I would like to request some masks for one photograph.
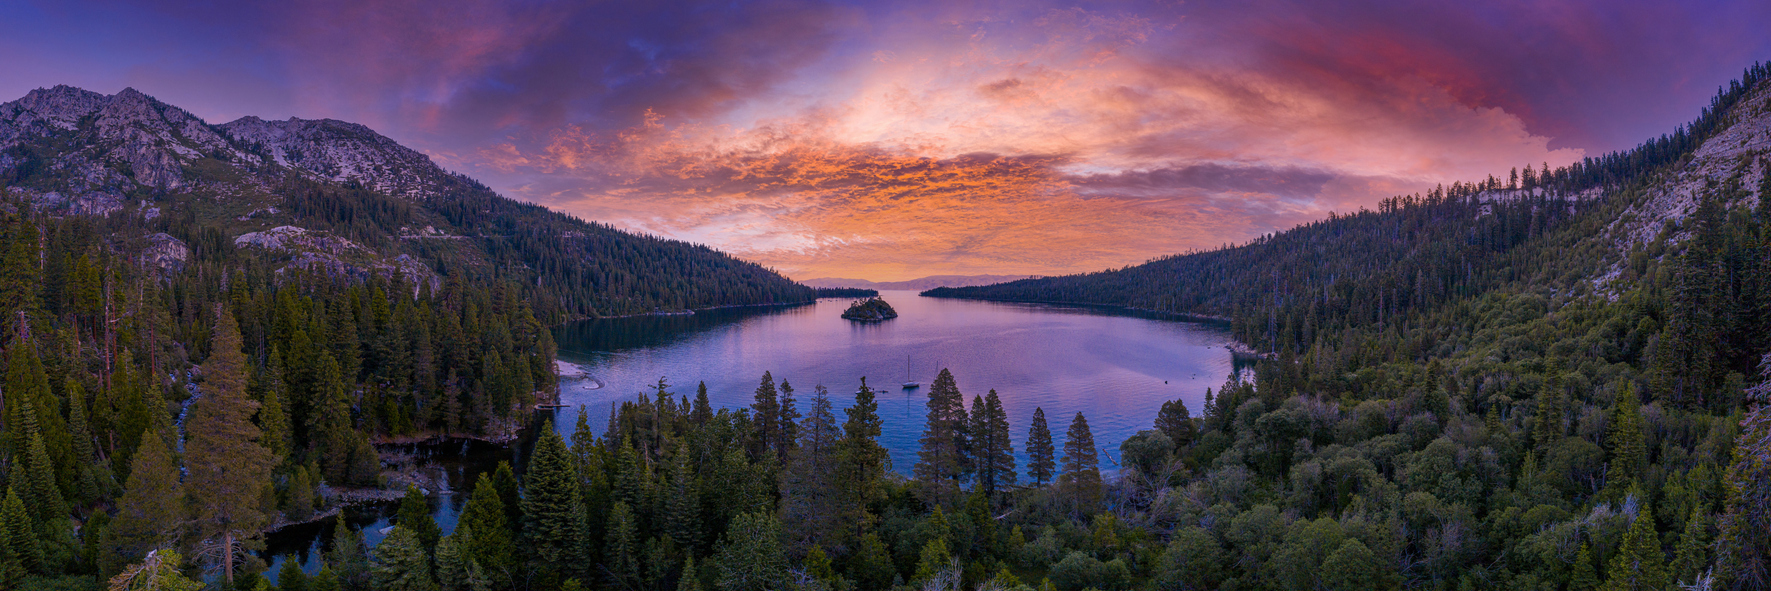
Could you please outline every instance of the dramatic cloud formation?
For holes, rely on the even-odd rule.
[[[110,92],[129,84],[218,121],[240,115],[330,117],[364,122],[512,196],[633,229],[703,242],[805,277],[836,275],[888,280],[940,273],[1062,273],[1125,265],[1172,252],[1236,242],[1399,194],[1626,147],[1692,117],[1714,88],[1771,48],[1754,24],[1767,22],[1771,9],[1751,1],[1698,5],[1633,2],[1464,3],[1146,2],[1069,4],[1028,2],[831,3],[804,1],[625,3],[316,0],[259,6],[220,6],[208,2],[96,5],[38,4],[0,50],[31,57],[18,75],[0,74],[0,94],[65,82]]]

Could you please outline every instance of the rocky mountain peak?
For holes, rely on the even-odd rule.
[[[412,199],[420,199],[441,190],[441,183],[450,176],[423,154],[401,145],[363,125],[330,119],[311,120],[295,118],[277,121],[270,121],[248,116],[218,127],[240,145],[263,154],[277,165],[307,172],[328,181],[339,182],[354,181],[385,194]]]
[[[109,99],[106,95],[66,85],[59,85],[48,89],[38,88],[19,100],[0,107],[0,119],[16,119],[22,124],[41,123],[65,130],[73,130],[81,119],[105,106]],[[1,142],[7,138],[0,137]]]
[[[0,104],[0,151],[22,145],[33,147],[31,156],[0,156],[0,172],[32,160],[69,174],[57,174],[64,180],[39,189],[68,194],[99,194],[119,197],[133,187],[180,188],[192,182],[191,165],[207,157],[256,175],[265,164],[328,182],[354,182],[386,194],[416,200],[439,193],[452,177],[425,156],[362,125],[329,119],[269,121],[251,116],[221,125],[211,125],[195,115],[128,87],[111,96],[64,85],[32,91],[19,100]]]

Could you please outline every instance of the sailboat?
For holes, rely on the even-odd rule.
[[[910,380],[911,365],[909,356],[907,356],[906,363],[906,381],[902,384],[902,388],[907,390],[919,388],[921,383]]]

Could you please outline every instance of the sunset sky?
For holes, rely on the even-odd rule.
[[[60,83],[111,94],[130,86],[219,124],[241,116],[332,118],[364,123],[509,196],[629,229],[705,243],[801,278],[828,276],[894,280],[934,274],[1057,274],[1133,264],[1160,255],[1234,242],[1455,180],[1472,180],[1529,163],[1556,166],[1632,145],[1693,118],[1714,92],[1753,61],[1771,58],[1771,4],[1762,0],[1702,3],[1617,0],[1502,2],[871,2],[505,2],[458,0],[190,2],[6,2],[0,33],[0,102]]]

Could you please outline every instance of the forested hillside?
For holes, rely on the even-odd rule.
[[[697,245],[634,235],[506,199],[361,126],[333,121],[265,122],[250,118],[217,127],[132,90],[109,96],[58,86],[0,106],[0,350],[5,361],[0,407],[0,588],[82,588],[143,562],[154,549],[180,550],[224,578],[253,566],[247,553],[273,524],[304,521],[335,507],[351,491],[381,488],[386,477],[375,443],[443,436],[507,439],[530,420],[533,404],[555,393],[554,347],[548,326],[572,318],[735,305],[805,302],[814,292],[758,266]]]
[[[764,268],[698,245],[628,233],[504,198],[469,178],[442,170],[427,157],[359,125],[330,120],[264,121],[251,117],[216,126],[131,89],[109,96],[60,85],[0,106],[0,183],[7,195],[48,219],[79,215],[105,217],[102,248],[120,249],[128,239],[152,236],[168,253],[161,264],[231,263],[242,250],[280,269],[299,268],[359,276],[394,271],[438,285],[446,278],[489,285],[514,284],[538,318],[549,325],[567,319],[739,305],[805,302],[814,299],[813,291]]]
[[[1387,200],[1377,210],[1337,216],[1226,249],[1175,256],[1120,270],[927,292],[928,296],[1105,304],[1231,319],[1237,336],[1267,356],[1252,385],[1225,388],[1206,410],[1201,436],[1183,452],[1200,476],[1188,485],[1196,505],[1185,514],[1237,560],[1221,577],[1272,577],[1283,565],[1235,525],[1266,509],[1295,528],[1273,542],[1309,534],[1296,527],[1345,529],[1367,519],[1390,519],[1391,547],[1376,554],[1404,583],[1469,587],[1591,589],[1626,557],[1632,568],[1660,569],[1620,588],[1663,588],[1705,577],[1718,588],[1767,588],[1765,469],[1771,458],[1761,412],[1771,367],[1771,183],[1771,70],[1759,64],[1719,94],[1696,122],[1632,150],[1555,170],[1539,169]],[[1229,528],[1211,515],[1233,505]],[[1228,482],[1235,495],[1213,494]]]

